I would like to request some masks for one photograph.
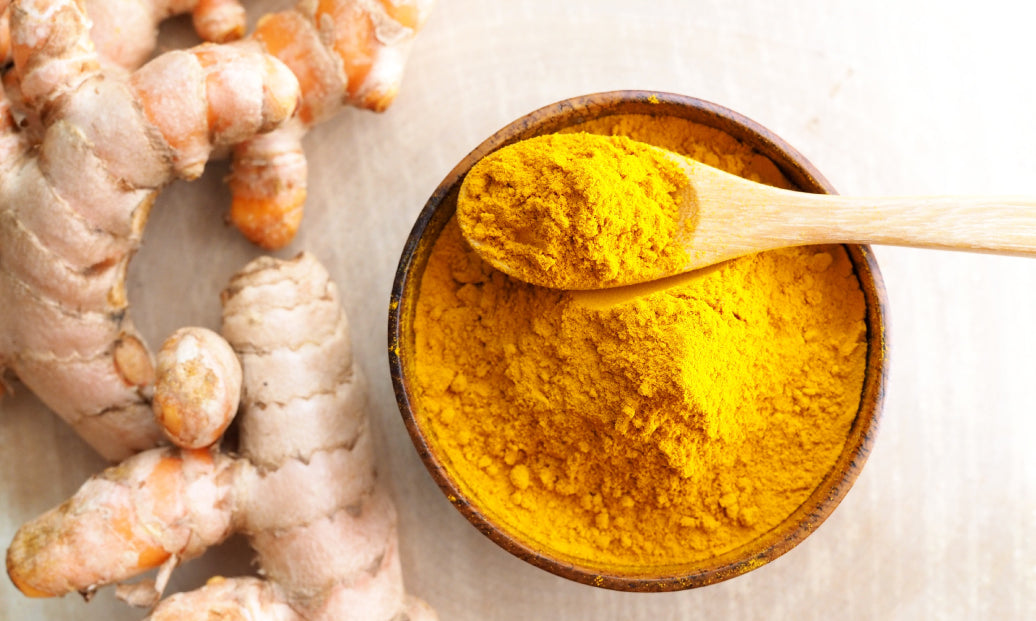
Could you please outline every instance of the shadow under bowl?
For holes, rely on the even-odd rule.
[[[458,190],[467,171],[486,154],[512,143],[610,115],[630,114],[680,118],[722,131],[769,159],[798,191],[835,194],[834,189],[803,156],[771,132],[742,115],[715,104],[682,95],[644,91],[615,91],[572,98],[543,107],[509,124],[477,147],[446,176],[427,202],[407,240],[394,279],[389,312],[389,362],[397,402],[409,434],[423,463],[452,504],[480,531],[509,552],[530,563],[555,574],[585,584],[622,591],[670,591],[703,586],[735,577],[772,561],[802,541],[827,518],[844,497],[860,473],[872,445],[882,404],[887,374],[887,345],[884,286],[870,247],[850,244],[845,247],[864,295],[868,345],[864,381],[858,410],[842,451],[834,465],[805,501],[778,525],[749,542],[726,553],[696,562],[623,568],[601,566],[578,559],[566,558],[542,547],[536,548],[500,527],[467,496],[426,435],[416,415],[411,367],[414,356],[414,318],[421,277],[436,239],[455,212]]]

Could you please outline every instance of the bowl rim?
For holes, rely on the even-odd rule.
[[[802,542],[833,512],[855,482],[871,450],[879,422],[888,375],[886,297],[884,286],[873,252],[867,245],[845,245],[865,296],[868,350],[861,399],[846,445],[835,464],[804,502],[777,526],[740,547],[713,558],[710,566],[694,570],[676,570],[661,574],[607,573],[588,565],[543,554],[491,522],[465,494],[445,465],[436,457],[417,421],[408,387],[401,352],[407,342],[405,314],[409,306],[405,296],[409,285],[416,291],[420,274],[413,274],[424,235],[440,208],[473,164],[492,151],[530,135],[555,131],[581,121],[569,121],[551,127],[562,118],[598,118],[602,113],[622,106],[672,116],[670,110],[682,110],[698,117],[690,120],[719,129],[749,144],[772,161],[802,191],[836,193],[831,183],[799,152],[759,123],[737,112],[708,101],[674,93],[640,90],[623,90],[589,94],[565,99],[543,106],[506,125],[474,148],[446,175],[425,204],[407,238],[394,277],[389,306],[388,329],[389,366],[397,404],[411,440],[423,464],[451,504],[484,535],[515,556],[556,575],[585,584],[620,591],[673,591],[709,585],[738,576],[772,561]],[[769,546],[753,546],[756,542],[773,539]],[[607,114],[637,113],[620,111]]]

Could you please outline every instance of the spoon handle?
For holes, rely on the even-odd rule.
[[[805,202],[801,193],[780,193],[800,206],[785,205],[790,229],[815,241],[860,243],[1027,255],[1036,254],[1036,199],[1029,197],[970,197],[944,196],[852,197],[812,195]]]
[[[1036,198],[1012,196],[917,196],[861,197],[806,193],[762,185],[709,167],[689,159],[683,159],[690,189],[683,200],[693,232],[685,239],[691,257],[685,268],[695,269],[754,252],[791,246],[834,243],[856,243],[1036,256]]]

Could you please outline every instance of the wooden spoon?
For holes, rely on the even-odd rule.
[[[582,245],[586,253],[569,248],[567,258],[554,255],[521,259],[490,247],[485,235],[475,224],[485,193],[478,197],[466,191],[466,177],[458,202],[458,219],[469,244],[495,268],[532,284],[563,289],[596,289],[640,283],[695,270],[756,252],[794,246],[835,243],[875,244],[1036,256],[1036,199],[1020,197],[970,197],[944,196],[854,197],[796,192],[756,183],[656,147],[616,137],[593,137],[636,149],[639,156],[657,157],[675,165],[685,183],[670,195],[675,202],[675,227],[664,248],[656,248],[646,255],[656,260],[635,262],[606,273],[586,257],[592,246],[609,242],[598,238]],[[565,229],[565,221],[539,226],[502,226],[496,233],[513,236],[527,250],[549,252],[548,240],[536,239],[536,231]],[[602,199],[588,200],[580,209],[597,210],[596,217],[607,220]],[[601,165],[573,158],[573,168],[558,174],[570,174],[580,166]],[[551,138],[556,146],[576,139],[557,134]],[[523,205],[515,204],[515,213],[522,214]],[[519,148],[521,142],[499,150]],[[627,228],[640,226],[634,218]],[[543,170],[529,172],[545,176]]]

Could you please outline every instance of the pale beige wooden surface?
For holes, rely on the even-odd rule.
[[[466,151],[513,118],[564,97],[604,90],[638,88],[677,92],[718,102],[763,123],[804,153],[844,194],[1001,193],[1036,195],[1036,84],[1032,80],[1036,46],[1030,31],[1035,11],[1018,2],[902,1],[841,2],[538,0],[441,0],[417,45],[400,98],[386,115],[349,111],[309,136],[312,198],[302,233],[287,255],[305,247],[325,261],[344,292],[360,362],[372,377],[372,415],[378,432],[381,472],[391,483],[400,507],[404,566],[410,589],[430,601],[446,620],[577,619],[1036,619],[1036,411],[1032,399],[1036,362],[1036,260],[878,248],[890,303],[892,369],[884,419],[873,454],[855,488],[827,523],[786,557],[735,580],[695,591],[655,595],[609,592],[561,580],[512,558],[475,531],[442,497],[413,452],[395,407],[385,356],[387,300],[399,250],[427,196]],[[218,292],[229,275],[257,252],[222,225],[223,165],[211,165],[203,180],[166,191],[154,212],[144,248],[131,267],[134,317],[153,343],[183,324],[218,325]],[[25,391],[0,403],[0,537],[5,547],[18,523],[61,501],[103,463]],[[25,600],[0,576],[0,619],[138,619],[141,615],[102,593],[88,605],[75,595],[54,601]],[[177,571],[172,588],[197,586],[210,574],[248,571],[248,548],[236,541]]]

